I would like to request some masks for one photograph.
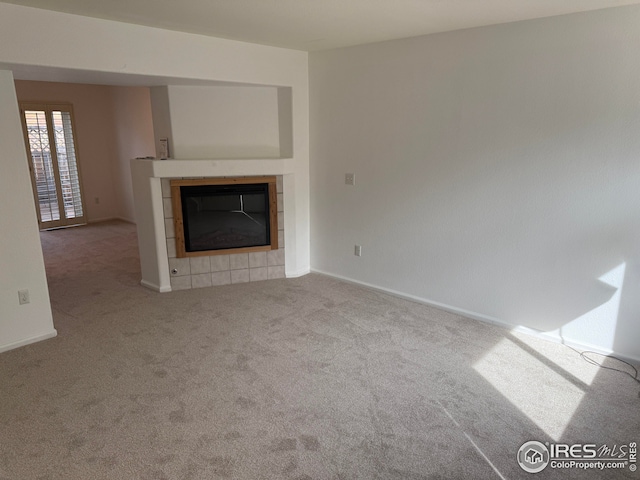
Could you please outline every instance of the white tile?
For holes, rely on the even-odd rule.
[[[192,275],[191,278],[192,288],[197,288],[208,287],[212,286],[212,279],[211,274],[207,273]]]
[[[280,249],[268,251],[267,254],[267,266],[278,266],[285,265],[285,258],[284,249],[280,248]]]
[[[163,198],[164,219],[165,218],[173,218],[172,202],[171,198]]]
[[[230,266],[229,255],[215,255],[210,257],[210,268],[212,272],[216,272],[229,270]]]
[[[283,195],[282,193],[278,193],[277,196],[277,211],[280,212],[284,211],[284,206]]]
[[[243,270],[231,270],[230,275],[231,273],[231,282],[232,284],[243,283],[249,282],[250,278],[249,276],[249,272],[248,268]]]
[[[231,284],[231,271],[218,271],[220,272],[215,272],[211,274],[212,284],[214,286]]]
[[[266,267],[267,265],[267,252],[252,252],[248,254],[249,258],[249,268]]]
[[[165,234],[166,238],[175,238],[175,227],[173,218],[165,218],[164,223],[165,221]]]
[[[176,247],[176,242],[175,238],[170,238],[172,239],[167,239],[167,255],[169,259],[174,258],[177,256]]]
[[[162,178],[161,181],[162,198],[171,198],[171,192],[170,181],[172,181],[168,178]]]
[[[189,275],[191,274],[189,258],[169,258],[169,272],[172,277]],[[177,271],[174,273],[174,269]]]
[[[278,212],[277,215],[277,226],[278,230],[284,230],[284,212]]]
[[[171,277],[171,286],[172,290],[182,290],[191,289],[191,276],[181,276],[179,277]]]
[[[284,248],[285,246],[285,242],[284,231],[282,230],[278,230],[278,247],[280,248]]]
[[[252,268],[249,270],[250,274],[250,280],[251,282],[267,280],[268,278],[268,274],[267,267],[260,267],[256,268]]]
[[[199,274],[210,273],[210,260],[208,256],[203,256],[201,257],[192,257],[188,260],[190,260],[190,267],[192,275]]]
[[[234,254],[230,255],[230,269],[233,270],[245,269],[249,267],[248,254]]]
[[[268,268],[268,279],[274,279],[285,278],[285,267],[283,266],[271,266],[269,267]]]
[[[282,193],[283,191],[283,177],[282,175],[278,175],[277,177],[276,175],[276,189],[277,193]]]

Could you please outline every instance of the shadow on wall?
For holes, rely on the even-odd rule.
[[[580,342],[586,347],[595,346],[600,349],[609,349],[614,350],[614,340],[618,330],[619,312],[626,267],[624,262],[603,275],[598,279],[602,285],[603,293],[609,291],[610,293],[604,301],[588,312],[561,326],[557,331],[549,332],[553,335],[557,335],[564,344],[566,339],[571,343],[571,339],[580,338]]]
[[[445,231],[439,235],[451,238],[451,242],[461,254],[452,261],[450,271],[442,270],[441,285],[433,288],[442,290],[442,285],[454,284],[457,276],[466,282],[466,273],[472,278],[475,291],[467,291],[465,295],[484,308],[462,307],[472,311],[488,312],[493,317],[540,331],[565,343],[574,343],[601,351],[613,351],[625,357],[640,360],[640,317],[640,272],[637,247],[640,242],[640,227],[635,220],[640,215],[639,206],[621,201],[630,193],[629,178],[621,178],[619,182],[620,198],[599,199],[604,203],[596,219],[589,218],[590,208],[575,206],[575,199],[559,203],[556,209],[540,209],[535,216],[530,212],[516,211],[513,218],[507,218],[511,208],[494,205],[487,224],[482,225],[487,216],[472,224],[470,233],[465,234],[463,224],[453,224],[459,231]],[[443,302],[460,306],[454,297]],[[474,253],[468,253],[479,244],[484,245]],[[498,220],[503,213],[503,224],[490,222]],[[582,199],[588,195],[583,190]],[[459,292],[461,288],[449,290]]]
[[[638,237],[632,232],[614,229],[605,236],[609,239],[585,247],[587,251],[609,251],[611,259],[608,265],[601,269],[602,273],[582,297],[583,304],[576,301],[568,302],[572,305],[586,307],[584,300],[591,300],[593,307],[575,315],[565,315],[572,320],[544,331],[557,338],[563,343],[577,342],[585,348],[603,352],[610,351],[635,361],[640,361],[640,353],[637,348],[640,343],[640,319],[637,314],[640,310],[640,270],[634,256],[634,241],[627,245],[620,245],[610,239],[624,238],[628,240]],[[589,262],[589,257],[584,255],[585,262]],[[559,291],[563,292],[571,289],[569,288]],[[608,242],[609,249],[604,248]],[[555,318],[562,318],[561,314]]]
[[[617,321],[615,327],[615,333],[611,349],[615,352],[619,352],[624,355],[626,352],[630,352],[636,362],[640,364],[640,354],[637,350],[640,343],[640,317],[638,312],[640,312],[640,269],[637,262],[627,264],[622,279],[622,285],[620,286],[619,301],[617,311]]]

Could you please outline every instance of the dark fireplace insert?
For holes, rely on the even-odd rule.
[[[277,247],[277,204],[275,186],[275,177],[238,178],[175,180],[171,181],[175,223],[177,253],[179,257],[269,250]]]

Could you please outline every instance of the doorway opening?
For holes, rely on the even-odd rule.
[[[44,104],[20,103],[20,109],[26,146],[39,226],[41,230],[87,223],[80,180],[80,169],[77,157],[72,106],[67,104]]]

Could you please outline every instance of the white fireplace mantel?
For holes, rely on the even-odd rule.
[[[252,175],[280,175],[293,174],[292,158],[268,158],[266,159],[198,159],[132,160],[132,172],[136,170],[148,177],[161,178],[172,178],[190,176],[212,177]]]
[[[190,159],[144,160],[137,159],[131,160],[131,167],[142,277],[141,284],[159,292],[171,291],[162,196],[161,179],[166,178],[245,176],[266,175],[282,175],[284,200],[287,207],[285,211],[285,273],[287,277],[296,277],[309,273],[309,264],[308,255],[299,253],[308,251],[308,247],[300,249],[300,245],[308,244],[308,221],[301,224],[296,218],[296,202],[308,201],[296,193],[295,159],[291,158],[268,158],[266,159],[210,159],[194,160]]]

